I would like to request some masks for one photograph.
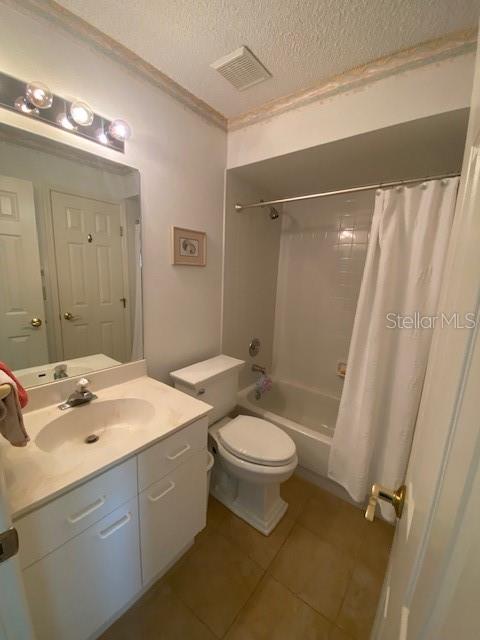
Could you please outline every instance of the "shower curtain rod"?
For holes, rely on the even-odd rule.
[[[448,173],[444,174],[420,178],[401,180],[361,186],[338,190],[316,193],[293,197],[246,204],[235,203],[235,211],[241,211],[250,208],[261,208],[283,203],[294,202],[324,197],[343,194],[353,193],[381,188],[385,188],[405,185],[419,183],[426,181],[458,177],[461,173]]]

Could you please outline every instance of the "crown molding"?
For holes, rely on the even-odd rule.
[[[227,130],[227,120],[224,116],[202,100],[198,98],[168,76],[126,47],[52,0],[1,0],[5,4],[10,6],[16,10],[26,12],[46,20],[72,34],[125,67],[137,77],[141,77],[162,90],[188,108],[223,130]]]
[[[26,12],[42,18],[67,31],[122,65],[137,77],[139,76],[159,88],[208,121],[223,130],[234,131],[271,118],[291,110],[355,89],[396,74],[474,51],[477,43],[477,29],[471,29],[455,32],[394,53],[365,64],[328,79],[317,85],[265,103],[240,115],[228,118],[200,99],[155,67],[126,47],[52,0],[0,0],[18,11]]]
[[[340,74],[310,88],[268,102],[256,108],[234,117],[228,119],[228,131],[234,131],[271,118],[291,110],[361,87],[365,85],[402,72],[474,51],[477,43],[477,29],[470,29],[449,34],[443,37],[428,41],[407,49],[399,51]]]

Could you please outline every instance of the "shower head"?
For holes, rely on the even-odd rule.
[[[274,207],[270,207],[269,210],[270,219],[274,220],[279,218],[279,212]]]

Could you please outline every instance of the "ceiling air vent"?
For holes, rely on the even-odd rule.
[[[244,90],[265,80],[271,77],[270,73],[246,46],[242,47],[214,62],[210,66],[216,70],[238,90]]]

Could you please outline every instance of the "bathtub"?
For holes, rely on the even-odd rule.
[[[274,380],[271,391],[265,393],[260,400],[255,400],[255,389],[253,385],[240,391],[238,395],[238,405],[241,410],[265,419],[275,424],[288,433],[295,442],[300,466],[305,469],[327,479],[328,459],[339,406],[339,399],[310,389],[287,382]]]

